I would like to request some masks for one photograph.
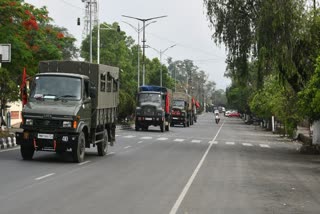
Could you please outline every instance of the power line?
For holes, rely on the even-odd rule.
[[[201,49],[189,46],[189,45],[184,44],[174,41],[171,40],[163,37],[161,37],[152,33],[149,33],[147,34],[155,37],[161,40],[167,41],[171,43],[175,43],[178,45],[176,46],[183,47],[189,49],[195,50],[196,51],[201,52],[207,55],[212,55],[216,57],[225,59],[225,57],[217,55]]]
[[[59,0],[64,3],[65,3],[65,4],[70,6],[74,8],[80,9],[80,10],[84,11],[83,8],[68,2],[65,0]]]

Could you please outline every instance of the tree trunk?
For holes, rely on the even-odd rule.
[[[313,129],[312,144],[315,145],[320,145],[320,120],[318,120],[314,122],[313,125]]]

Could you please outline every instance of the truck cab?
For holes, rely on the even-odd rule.
[[[106,81],[102,74],[108,74],[107,69],[115,69],[111,67],[82,62],[62,61],[47,61],[40,63],[40,70],[31,83],[29,100],[22,110],[22,120],[21,127],[24,131],[16,133],[17,143],[20,147],[22,157],[27,160],[32,159],[35,151],[52,151],[57,153],[61,153],[71,150],[74,162],[83,162],[86,148],[90,148],[90,145],[97,146],[98,155],[102,156],[106,155],[108,143],[112,146],[115,138],[115,124],[118,101],[116,101],[118,94],[118,84],[114,84],[116,88],[109,92],[100,84]]]

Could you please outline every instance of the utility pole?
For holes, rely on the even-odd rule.
[[[85,22],[84,27],[83,36],[88,36],[89,34],[90,52],[90,63],[92,63],[92,26],[97,25],[99,24],[98,17],[98,0],[82,0],[82,2],[86,4],[85,7],[86,9],[84,21]]]
[[[123,15],[122,16],[124,17],[138,20],[143,22],[143,41],[142,39],[143,45],[143,56],[142,61],[143,77],[143,85],[145,85],[145,41],[146,43],[145,34],[145,29],[146,25],[145,23],[151,20],[167,17],[165,14],[165,16],[161,16],[155,17],[144,19],[136,17],[129,16]]]

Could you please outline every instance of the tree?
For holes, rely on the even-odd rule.
[[[18,100],[19,98],[18,93],[19,95],[19,89],[17,86],[16,81],[15,83],[13,76],[12,78],[12,73],[10,73],[7,69],[3,68],[0,67],[0,114],[2,111],[3,113],[6,108],[7,103],[9,102]],[[3,118],[1,118],[2,123],[3,122]]]
[[[7,43],[11,44],[11,50],[12,54],[11,63],[4,63],[2,66],[6,68],[13,73],[13,78],[17,81],[17,85],[20,81],[19,78],[24,67],[26,67],[29,75],[32,76],[37,72],[38,62],[42,60],[61,59],[69,54],[69,56],[74,56],[74,47],[73,42],[76,40],[68,34],[66,30],[49,24],[52,20],[49,16],[46,8],[37,8],[30,4],[25,3],[22,1],[2,0],[0,3],[0,43]]]

